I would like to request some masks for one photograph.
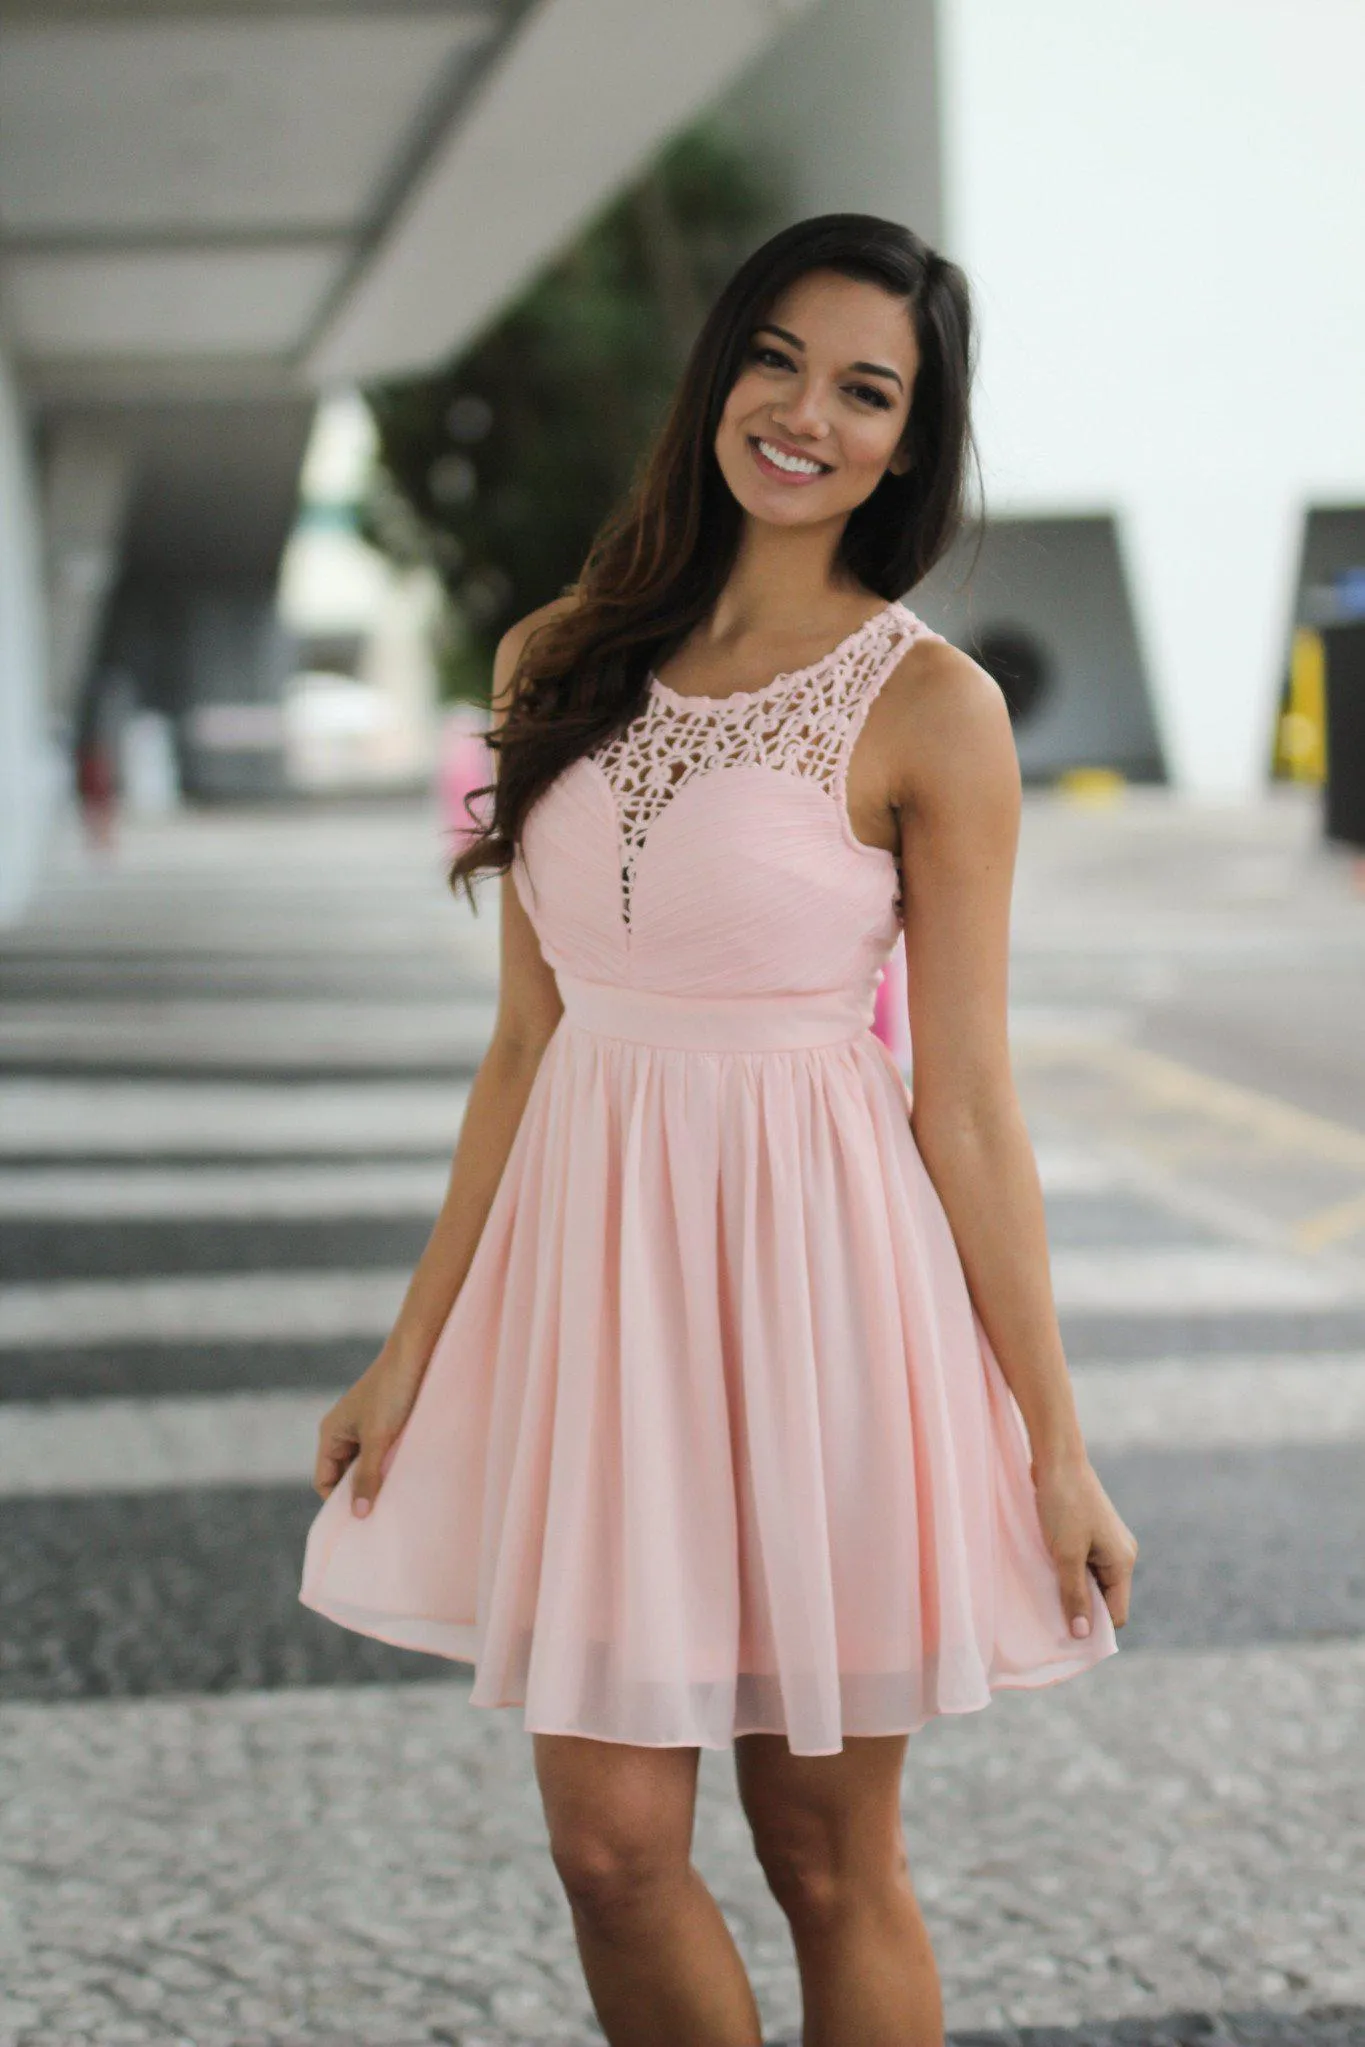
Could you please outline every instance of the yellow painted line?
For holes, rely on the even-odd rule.
[[[1350,1169],[1365,1171],[1365,1132],[1302,1109],[1263,1092],[1215,1078],[1162,1055],[1118,1042],[1078,1038],[1020,1048],[1020,1062],[1046,1066],[1061,1057],[1083,1061],[1130,1085],[1149,1105],[1213,1122],[1277,1148]],[[1365,1191],[1304,1217],[1287,1232],[1295,1249],[1309,1254],[1329,1249],[1365,1232]],[[1173,1167],[1199,1153],[1198,1139],[1150,1138],[1149,1147]]]
[[[1328,1248],[1365,1231],[1365,1191],[1301,1221],[1291,1233],[1296,1247],[1310,1252]]]
[[[1217,1079],[1159,1054],[1122,1043],[1078,1039],[1052,1049],[1022,1047],[1021,1062],[1047,1063],[1059,1054],[1106,1069],[1140,1089],[1149,1101],[1159,1106],[1214,1120],[1241,1131],[1251,1131],[1267,1141],[1330,1163],[1365,1169],[1365,1133],[1252,1089]]]

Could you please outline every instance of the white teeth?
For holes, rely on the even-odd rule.
[[[821,473],[825,465],[788,454],[766,441],[759,439],[758,445],[765,458],[775,466],[794,473],[814,475]]]

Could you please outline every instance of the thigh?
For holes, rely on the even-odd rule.
[[[755,1734],[736,1737],[736,1774],[740,1799],[761,1859],[815,1865],[833,1874],[882,1862],[899,1868],[905,1857],[900,1795],[907,1734],[845,1738],[842,1752],[827,1756],[793,1755],[782,1735]]]
[[[649,1747],[564,1735],[533,1734],[534,1764],[552,1848],[557,1857],[597,1854],[639,1865],[689,1859],[693,1835],[700,1750],[694,1747]]]

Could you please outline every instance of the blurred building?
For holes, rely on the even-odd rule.
[[[286,698],[296,656],[275,601],[282,554],[295,520],[297,481],[318,393],[449,355],[677,128],[693,119],[799,7],[773,0],[459,0],[323,0],[302,10],[290,0],[168,0],[154,9],[95,0],[4,0],[0,8],[0,922],[23,912],[69,775],[72,740],[98,704],[133,702],[172,720],[185,786],[208,797],[261,794],[286,785]],[[398,618],[375,658],[402,664],[405,626]],[[333,736],[344,745],[348,708],[332,689]]]
[[[337,793],[421,786],[434,770],[438,741],[436,643],[442,596],[435,572],[421,566],[402,570],[365,539],[362,513],[377,437],[370,412],[357,393],[325,398],[318,409],[301,473],[298,516],[282,555],[277,607],[293,651],[293,667],[284,687],[281,742],[284,780],[292,790]]]
[[[207,795],[258,792],[286,780],[286,698],[297,660],[274,599],[316,393],[439,361],[478,333],[546,258],[676,130],[710,107],[786,173],[789,216],[849,207],[907,219],[967,267],[983,325],[978,414],[990,524],[975,573],[955,557],[916,596],[917,607],[1009,679],[1026,771],[1095,762],[1212,795],[1250,791],[1267,775],[1293,631],[1308,599],[1365,557],[1365,409],[1357,366],[1365,293],[1358,210],[1365,169],[1357,80],[1365,73],[1365,12],[1352,0],[1249,0],[1235,11],[1205,0],[728,0],[471,0],[471,4],[190,0],[116,11],[100,0],[6,0],[0,11],[0,917],[18,913],[37,869],[70,738],[101,675],[173,721],[186,785]]]

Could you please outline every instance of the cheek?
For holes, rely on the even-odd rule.
[[[846,457],[852,464],[874,468],[883,468],[894,454],[903,430],[903,425],[898,414],[888,418],[881,417],[861,419],[842,436]]]
[[[721,432],[743,432],[743,424],[747,417],[760,407],[766,395],[762,378],[750,372],[741,372],[728,397],[721,417]]]

